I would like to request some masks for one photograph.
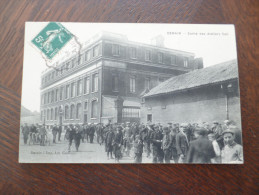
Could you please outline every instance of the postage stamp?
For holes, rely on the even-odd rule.
[[[71,39],[73,36],[64,26],[59,23],[55,22],[50,22],[45,28],[41,30],[41,31],[32,41],[33,44],[45,54],[48,59],[52,59]]]

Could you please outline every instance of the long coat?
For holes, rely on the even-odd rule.
[[[176,145],[177,155],[179,155],[183,154],[185,156],[187,155],[188,147],[189,149],[189,144],[187,138],[183,133],[179,132],[176,136]]]
[[[212,143],[206,136],[200,136],[195,140],[190,142],[190,148],[188,152],[186,162],[189,163],[209,163],[211,162],[211,158],[215,157],[215,154]]]

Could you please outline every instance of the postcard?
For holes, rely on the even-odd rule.
[[[190,164],[243,164],[243,153],[239,82],[235,30],[234,25],[190,24],[106,23],[29,22],[25,22],[24,56],[19,146],[19,163],[165,163],[176,164],[181,163]]]

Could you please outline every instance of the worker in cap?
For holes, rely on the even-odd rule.
[[[235,142],[235,133],[234,131],[230,129],[227,129],[222,133],[223,137],[225,146],[223,148],[221,153],[221,157],[222,163],[243,163],[243,149],[242,145],[239,144]]]
[[[175,160],[176,163],[184,163],[186,158],[187,153],[189,146],[189,141],[187,137],[188,124],[186,123],[181,123],[180,126],[179,130],[180,130],[176,135],[176,142],[177,158]]]
[[[167,127],[163,127],[163,132],[164,134],[162,142],[162,147],[164,155],[164,159],[165,163],[170,163],[171,155],[172,155],[171,153],[172,137],[170,134],[170,129]]]

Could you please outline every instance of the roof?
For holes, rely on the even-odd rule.
[[[226,62],[214,65],[206,68],[194,70],[190,72],[177,76],[175,76],[169,79],[150,90],[144,97],[147,97],[160,95],[188,89],[190,89],[207,85],[212,84],[223,82],[228,80],[237,79],[238,77],[238,69],[237,62],[236,60],[232,60]]]

